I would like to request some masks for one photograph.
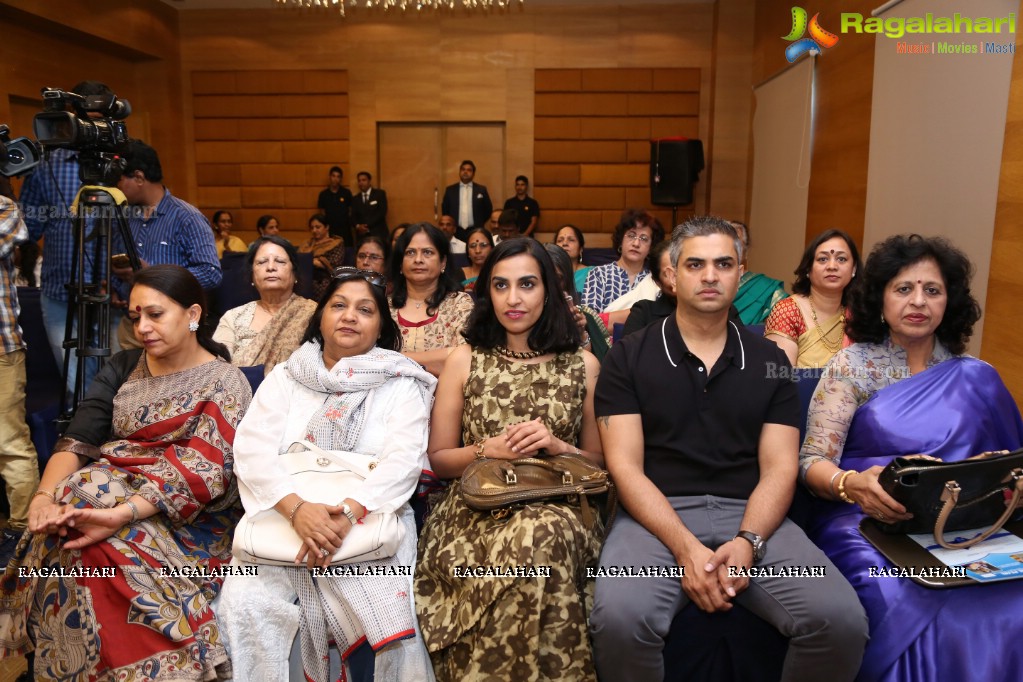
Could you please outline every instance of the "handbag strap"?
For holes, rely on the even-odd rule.
[[[1009,473],[1009,477],[1012,481],[1013,494],[1000,518],[987,530],[977,537],[959,542],[947,542],[944,538],[944,532],[945,526],[952,512],[958,503],[961,488],[955,480],[946,482],[941,497],[943,504],[935,523],[934,536],[937,543],[941,546],[948,549],[965,549],[977,544],[988,538],[1000,529],[1009,519],[1020,504],[1023,493],[1023,468],[1016,468]]]

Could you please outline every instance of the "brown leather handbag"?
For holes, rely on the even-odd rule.
[[[940,546],[950,549],[966,548],[975,545],[995,533],[1023,507],[1023,449],[1014,451],[987,452],[958,462],[947,462],[905,457],[896,458],[886,466],[879,476],[879,482],[883,489],[914,515],[911,520],[879,525],[886,533],[923,533],[933,531],[935,540]],[[949,542],[944,537],[945,531],[987,527],[984,533],[974,538],[960,542]]]
[[[467,466],[461,478],[461,494],[467,506],[478,511],[496,511],[531,502],[565,499],[580,503],[584,524],[592,526],[593,516],[587,497],[606,493],[613,488],[608,472],[581,456],[570,454],[548,456],[542,455],[511,460],[499,459],[478,459]]]

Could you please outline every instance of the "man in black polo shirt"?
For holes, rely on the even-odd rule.
[[[776,627],[790,642],[784,668],[784,680],[852,680],[857,673],[867,637],[867,618],[851,586],[820,550],[786,516],[797,479],[799,401],[795,385],[785,379],[788,360],[777,347],[727,319],[741,274],[742,244],[730,223],[711,217],[696,217],[675,229],[670,250],[676,268],[677,313],[616,343],[605,359],[595,394],[595,408],[607,465],[618,487],[621,508],[602,551],[591,625],[597,669],[601,680],[646,682],[663,678],[662,648],[672,619],[691,600],[706,612],[727,611],[737,602]],[[631,566],[683,566],[685,576],[632,579],[601,577]]]

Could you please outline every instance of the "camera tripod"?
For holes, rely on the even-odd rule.
[[[68,291],[68,312],[65,325],[63,370],[62,375],[64,389],[61,393],[59,416],[56,423],[58,435],[65,430],[85,392],[85,368],[90,359],[95,357],[100,369],[111,354],[110,308],[112,297],[109,281],[112,271],[113,229],[117,230],[133,270],[138,271],[141,266],[123,209],[128,204],[124,195],[118,188],[95,185],[83,185],[79,190],[72,205],[72,220],[74,257],[70,282],[65,285]],[[70,405],[67,404],[67,391],[72,349],[76,354],[76,377]],[[92,242],[91,275],[87,282],[87,242]],[[106,264],[106,282],[101,281],[101,262]],[[92,222],[91,234],[87,230],[90,218]]]

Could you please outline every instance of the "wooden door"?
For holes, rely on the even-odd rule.
[[[388,222],[392,227],[400,223],[426,221],[436,224],[445,187],[458,181],[458,169],[462,160],[471,158],[477,167],[476,180],[487,186],[495,207],[502,207],[505,196],[504,181],[504,123],[379,123],[378,128],[379,176],[376,184],[388,192]]]

